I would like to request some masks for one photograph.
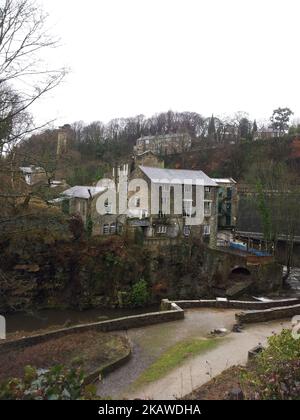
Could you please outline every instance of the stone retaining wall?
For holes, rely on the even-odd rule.
[[[126,317],[105,321],[90,324],[86,324],[72,327],[54,331],[34,336],[27,337],[11,341],[6,341],[0,342],[0,353],[27,347],[41,343],[51,339],[56,338],[69,334],[80,333],[86,331],[93,330],[101,332],[105,332],[118,331],[141,327],[154,324],[178,320],[184,318],[184,311],[175,304],[171,302],[168,306],[169,310],[165,310],[160,312],[156,312]]]
[[[296,298],[290,299],[285,299],[268,302],[250,301],[245,301],[229,300],[225,301],[211,300],[189,300],[175,301],[174,303],[183,309],[198,308],[212,308],[233,309],[256,310],[264,310],[276,307],[277,308],[291,306],[300,304],[300,299]]]
[[[104,376],[105,376],[121,367],[127,363],[130,359],[132,354],[130,346],[130,344],[127,351],[127,354],[121,358],[117,359],[114,361],[98,369],[86,376],[84,380],[84,384],[87,385],[96,381],[99,380],[100,374],[102,378]]]
[[[246,323],[251,323],[264,322],[277,319],[293,318],[296,315],[300,315],[300,305],[293,305],[295,306],[279,307],[270,309],[245,312],[243,312],[236,314],[236,318],[238,322],[243,324]]]

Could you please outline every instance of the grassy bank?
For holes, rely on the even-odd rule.
[[[32,366],[38,369],[49,369],[56,365],[62,365],[68,368],[82,368],[86,375],[89,375],[116,361],[126,356],[130,348],[128,341],[124,336],[116,334],[105,333],[94,331],[87,331],[87,332],[68,334],[58,338],[54,338],[38,344],[8,352],[0,355],[0,383],[13,377],[20,378],[23,374],[24,367],[28,365]]]
[[[164,352],[150,367],[145,370],[135,383],[133,387],[137,387],[143,384],[153,382],[164,376],[170,371],[179,366],[187,359],[215,348],[221,341],[220,339],[189,339],[177,343]]]

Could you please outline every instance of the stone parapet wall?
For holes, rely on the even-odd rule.
[[[171,301],[169,307],[172,309],[159,312],[155,312],[139,315],[131,316],[105,321],[90,324],[86,324],[63,329],[38,335],[10,341],[6,341],[0,342],[0,353],[32,346],[54,338],[58,338],[70,334],[79,333],[91,330],[102,332],[120,331],[154,324],[179,320],[184,318],[184,311],[175,304],[174,305]]]
[[[225,301],[211,300],[190,300],[174,301],[178,306],[183,309],[200,308],[214,308],[233,309],[256,310],[264,310],[272,308],[287,307],[292,305],[296,305],[300,304],[300,299],[296,298],[290,299],[285,299],[267,302],[251,301],[247,301],[229,300]]]
[[[295,316],[300,314],[300,305],[294,305],[294,306],[271,308],[273,309],[259,310],[246,312],[242,312],[235,315],[238,322],[242,324],[264,322],[279,319],[287,319],[285,318],[291,319]]]

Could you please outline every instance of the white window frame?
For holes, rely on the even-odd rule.
[[[205,187],[204,190],[204,200],[209,200],[211,197],[211,187]]]
[[[160,234],[166,234],[167,232],[167,226],[161,225],[159,227],[158,225],[157,233]]]
[[[209,224],[205,224],[207,225],[204,225],[203,230],[203,235],[206,236],[210,236],[211,232],[211,226]]]

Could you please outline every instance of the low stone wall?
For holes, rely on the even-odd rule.
[[[114,361],[96,370],[85,377],[84,381],[85,385],[92,383],[98,380],[101,374],[101,377],[105,376],[121,367],[127,363],[130,359],[132,354],[131,350],[130,345],[128,347],[127,354],[121,358],[117,359]]]
[[[86,324],[72,327],[54,331],[34,336],[27,337],[11,341],[6,341],[0,342],[0,353],[32,346],[51,339],[56,338],[69,334],[79,333],[91,330],[102,332],[118,331],[141,327],[154,324],[174,321],[184,318],[184,311],[175,304],[170,301],[169,309],[160,312],[156,312],[126,317],[105,321],[90,324]]]
[[[174,303],[183,309],[200,308],[213,308],[232,309],[257,310],[264,310],[274,308],[286,307],[300,304],[300,299],[293,298],[291,299],[285,299],[268,302],[250,301],[245,301],[229,300],[225,301],[211,300],[189,300],[175,301]]]
[[[296,315],[300,315],[300,305],[298,305],[283,307],[271,308],[273,309],[259,310],[246,312],[242,312],[235,315],[238,322],[242,324],[249,323],[253,323],[264,322],[279,319],[283,319],[288,318],[290,319]]]

